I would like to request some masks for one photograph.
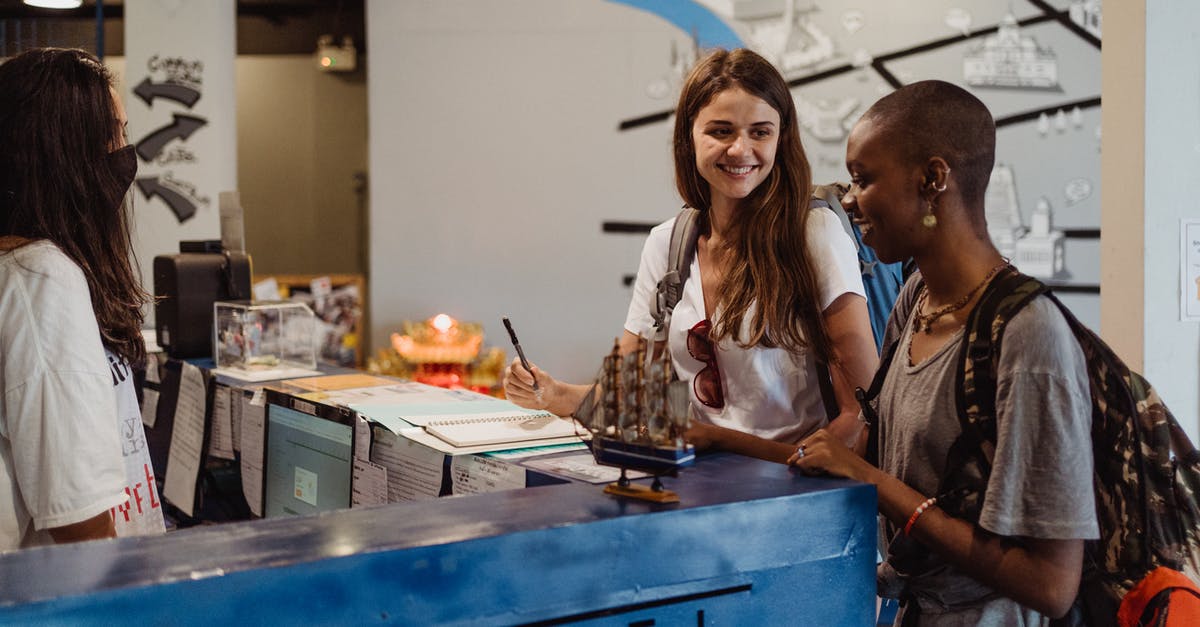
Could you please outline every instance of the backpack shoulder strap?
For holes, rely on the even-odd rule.
[[[828,420],[833,421],[840,412],[840,408],[833,385],[831,373],[828,364],[818,359],[816,363],[817,381]],[[854,241],[850,223],[841,209],[836,189],[830,190],[833,185],[815,187],[810,200],[810,208],[821,207],[830,208],[835,214],[842,216],[843,226],[851,236],[851,240]],[[857,241],[854,242],[857,248]]]
[[[968,317],[960,358],[965,367],[959,369],[956,384],[956,399],[960,416],[972,423],[980,422],[979,416],[989,416],[994,419],[996,382],[996,366],[999,360],[1002,337],[1007,324],[1023,307],[1048,289],[1043,282],[1014,270],[1002,272],[989,283],[979,301]]]
[[[878,367],[868,389],[856,388],[855,396],[869,429],[867,444],[866,460],[878,466],[878,424],[879,418],[875,408],[876,401],[880,393],[891,363],[897,351],[903,331],[915,305],[915,296],[905,299],[897,299],[888,324],[888,331],[885,335]],[[923,279],[919,273],[914,273],[912,280],[915,284],[911,294],[919,294],[924,287]]]
[[[878,466],[879,462],[879,417],[874,405],[880,393],[885,379],[899,342],[898,338],[885,344],[878,366],[869,388],[865,390],[859,386],[855,390],[855,397],[868,428],[867,447],[864,458],[873,465]]]
[[[859,227],[853,223],[847,210],[842,206],[841,201],[849,191],[849,187],[841,181],[814,187],[813,196],[821,206],[827,206],[840,223],[854,246],[876,348],[881,352],[886,339],[887,323],[897,298],[907,278],[913,271],[911,258],[905,262],[887,263],[881,261],[875,251],[863,242],[863,236]]]
[[[997,436],[995,403],[997,386],[997,372],[1003,334],[1008,322],[1026,305],[1048,289],[1041,281],[1008,268],[990,282],[968,318],[959,359],[960,366],[956,376],[955,396],[957,411],[963,431],[949,449],[939,492],[939,507],[945,499],[946,510],[972,521],[978,519],[994,455]]]
[[[669,246],[666,272],[657,285],[656,297],[651,308],[651,314],[655,324],[657,339],[663,339],[671,312],[682,296],[682,286],[686,280],[695,251],[699,227],[699,210],[685,206],[677,214],[673,225]]]
[[[813,190],[813,197],[823,202],[831,208],[842,224],[845,230],[854,244],[857,252],[861,252],[861,247],[858,238],[854,236],[854,229],[847,213],[841,204],[840,199],[846,192],[838,182],[824,185],[815,186]]]

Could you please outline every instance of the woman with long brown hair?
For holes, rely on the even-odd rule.
[[[670,320],[666,344],[679,377],[693,380],[692,403],[698,417],[686,437],[700,448],[713,446],[783,463],[799,439],[826,425],[842,440],[853,445],[860,431],[853,389],[868,383],[877,362],[855,247],[830,209],[811,205],[811,171],[800,140],[795,107],[787,83],[770,63],[750,50],[713,51],[695,65],[681,91],[674,127],[674,155],[677,189],[685,203],[699,211],[700,233],[692,266]],[[620,349],[632,351],[652,323],[651,310],[658,282],[666,272],[672,220],[654,227],[645,245]],[[504,377],[506,393],[518,404],[570,415],[589,387],[563,383],[534,367],[531,374],[515,360]],[[818,362],[829,364],[839,414],[830,422],[820,393]],[[531,388],[536,376],[541,395]]]
[[[33,545],[162,530],[162,516],[139,420],[129,367],[146,357],[140,330],[145,296],[130,258],[130,214],[124,199],[136,171],[136,156],[125,140],[125,113],[106,69],[92,56],[80,50],[36,49],[19,55],[0,65],[0,180],[0,391],[0,501],[13,506],[0,508],[0,551]]]

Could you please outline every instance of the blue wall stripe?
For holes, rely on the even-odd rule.
[[[706,7],[692,0],[608,0],[613,3],[622,4],[659,16],[677,27],[690,36],[694,33],[700,48],[712,48],[716,47],[731,48],[745,47],[742,40],[723,20]]]

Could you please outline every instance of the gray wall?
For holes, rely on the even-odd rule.
[[[506,345],[497,323],[501,315],[511,315],[533,360],[572,381],[590,377],[620,330],[630,293],[620,278],[636,271],[643,236],[600,233],[604,220],[656,222],[672,217],[677,207],[669,150],[671,123],[662,120],[619,132],[617,124],[673,109],[681,78],[694,53],[691,30],[629,5],[671,10],[703,23],[709,7],[726,29],[779,64],[802,108],[802,133],[818,180],[844,179],[844,131],[878,96],[889,92],[888,73],[904,82],[937,77],[962,83],[965,57],[984,44],[984,36],[955,40],[955,16],[967,5],[971,31],[996,26],[1008,12],[1027,23],[1020,36],[1035,39],[1057,59],[1059,79],[1055,89],[975,89],[999,118],[1058,108],[1064,103],[1099,97],[1099,51],[1029,2],[996,3],[925,0],[919,13],[891,3],[862,10],[849,0],[825,0],[816,7],[799,7],[799,23],[816,29],[814,50],[827,50],[819,60],[796,65],[786,53],[772,57],[769,31],[782,21],[780,3],[673,2],[513,0],[501,3],[472,0],[367,1],[368,38],[375,63],[369,71],[372,169],[371,248],[372,340],[379,347],[404,319],[421,319],[440,312],[485,323],[491,344]],[[1045,195],[1054,206],[1056,224],[1071,229],[1099,228],[1099,108],[1092,104],[1071,128],[1038,133],[1036,119],[1001,129],[998,161],[1013,165],[1020,211],[1027,226],[1036,200]],[[1094,239],[1067,243],[1068,272],[1056,280],[1096,285],[1098,248]],[[1068,293],[1064,299],[1085,322],[1098,327],[1098,296]],[[1081,176],[1092,181],[1093,194],[1072,207],[1063,201],[1064,184]],[[887,59],[878,67],[850,68],[863,56]],[[839,119],[825,119],[816,110],[840,110],[850,107]],[[807,35],[796,32],[786,45],[794,52]]]
[[[683,35],[666,23],[615,3],[524,0],[503,2],[421,1],[368,3],[370,151],[371,176],[370,291],[373,346],[383,346],[405,319],[420,320],[441,312],[485,324],[486,344],[508,347],[499,317],[510,315],[529,358],[560,377],[580,381],[591,376],[622,327],[629,295],[620,278],[636,271],[643,236],[601,234],[603,220],[664,220],[679,208],[672,186],[668,124],[658,124],[635,132],[615,133],[620,119],[672,106],[629,90],[630,81],[641,80],[639,59],[667,57],[667,41]]]
[[[367,126],[365,71],[342,74],[317,71],[311,55],[258,55],[237,57],[236,70],[238,145],[238,178],[245,218],[247,248],[253,256],[256,274],[320,273],[365,273],[365,199],[360,199],[358,176],[365,175]]]
[[[1196,443],[1200,431],[1200,325],[1194,321],[1180,321],[1180,219],[1200,220],[1200,182],[1195,173],[1200,170],[1200,56],[1200,3],[1187,0],[1145,0],[1145,81],[1144,244],[1144,371]],[[1127,298],[1125,293],[1114,293],[1113,298]]]

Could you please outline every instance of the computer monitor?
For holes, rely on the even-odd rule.
[[[267,399],[264,471],[264,517],[295,516],[350,507],[354,419],[354,413],[351,409],[310,402],[273,390],[267,390]]]

